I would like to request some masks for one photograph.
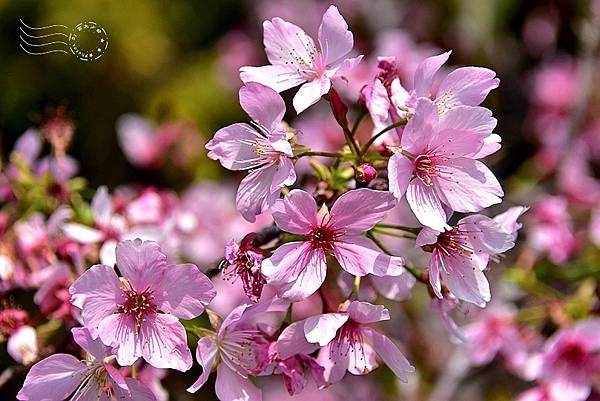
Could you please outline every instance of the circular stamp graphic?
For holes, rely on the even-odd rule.
[[[69,48],[74,55],[83,61],[90,61],[99,59],[106,52],[108,45],[108,36],[104,28],[94,22],[89,21],[79,23],[71,32],[69,35],[68,42]]]

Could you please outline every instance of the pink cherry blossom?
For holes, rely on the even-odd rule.
[[[199,316],[215,295],[213,286],[209,279],[200,272],[194,264],[169,265],[157,242],[134,240],[118,243],[116,250],[117,265],[123,277],[118,277],[113,268],[105,265],[95,265],[78,278],[70,289],[72,304],[81,309],[85,326],[90,329],[94,338],[99,336],[103,343],[114,348],[119,365],[132,365],[140,356],[153,366],[160,368],[171,368],[186,372],[191,366],[192,358],[187,343],[185,329],[178,319],[191,319]]]
[[[7,352],[12,358],[20,364],[28,365],[38,359],[38,353],[39,349],[37,332],[32,326],[24,325],[15,330],[10,336],[7,342]]]
[[[254,222],[257,216],[267,210],[279,196],[282,187],[293,184],[296,180],[296,176],[291,158],[293,154],[291,146],[286,137],[286,130],[282,123],[285,107],[283,99],[272,89],[257,83],[250,83],[239,89],[240,105],[252,119],[254,126],[243,123],[237,123],[220,129],[206,146],[209,151],[208,155],[211,159],[218,160],[226,168],[232,170],[251,170],[250,174],[243,179],[239,186],[236,201],[238,209],[246,220]]]
[[[420,63],[415,72],[414,81],[414,86],[406,103],[410,106],[415,106],[419,98],[428,98],[434,101],[440,114],[450,110],[460,105],[477,106],[482,103],[492,89],[498,87],[499,81],[494,71],[480,67],[464,67],[458,68],[449,73],[439,81],[438,71],[448,59],[451,52],[441,54],[427,58]]]
[[[318,101],[322,95],[328,93],[333,79],[339,78],[359,63],[362,57],[347,58],[354,45],[353,35],[348,29],[348,25],[335,6],[330,6],[323,16],[318,35],[318,44],[299,27],[280,18],[274,18],[270,21],[265,21],[263,25],[265,49],[270,65],[259,67],[244,67],[240,69],[240,76],[243,82],[259,82],[279,92],[301,85],[293,100],[294,108],[300,113]]]
[[[71,313],[70,294],[68,290],[73,281],[73,275],[68,265],[62,262],[57,262],[56,264],[48,266],[41,272],[43,277],[39,277],[40,286],[34,297],[34,302],[39,305],[40,311],[50,317],[55,318],[67,318]]]
[[[437,297],[442,298],[442,279],[449,291],[459,299],[484,307],[486,302],[490,302],[490,295],[489,284],[483,272],[487,266],[490,256],[504,252],[513,247],[519,225],[515,221],[526,209],[521,207],[517,207],[499,217],[498,221],[479,214],[465,217],[447,231],[441,232],[425,227],[420,231],[415,245],[424,247],[432,252],[429,270],[429,281]]]
[[[504,194],[498,181],[491,171],[482,163],[476,160],[486,155],[481,153],[485,139],[497,124],[488,109],[465,106],[458,106],[439,116],[435,104],[427,99],[420,99],[417,104],[415,114],[405,128],[401,141],[400,147],[390,148],[395,152],[388,162],[388,174],[391,192],[399,199],[406,193],[408,202],[414,214],[422,224],[439,231],[450,228],[446,223],[446,209],[462,212],[475,212],[501,201],[500,197]]]
[[[84,362],[69,354],[54,354],[35,364],[28,373],[22,388],[16,398],[22,401],[50,400],[57,401],[64,400],[101,401],[121,400],[152,401],[157,400],[150,390],[139,382],[133,379],[123,377],[118,370],[110,364],[110,348],[102,344],[98,339],[94,340],[86,328],[73,328],[72,332],[75,342],[89,354]]]
[[[376,245],[361,234],[375,226],[396,203],[394,197],[388,193],[364,188],[346,192],[334,204],[330,212],[325,205],[318,211],[316,202],[310,194],[301,190],[293,190],[283,199],[277,200],[272,210],[273,217],[278,227],[287,232],[303,236],[303,240],[286,243],[278,248],[270,258],[263,261],[262,270],[268,282],[279,288],[279,295],[290,300],[302,300],[313,294],[324,282],[327,268],[326,257],[330,255],[334,256],[345,271],[354,275],[363,276],[367,274],[374,274],[378,276],[396,276],[408,273],[403,270],[404,259],[400,257],[391,257],[379,251]]]
[[[415,370],[397,347],[389,338],[370,327],[370,324],[390,319],[389,311],[381,305],[375,305],[365,302],[355,301],[347,305],[347,310],[310,317],[304,320],[293,323],[284,330],[278,340],[278,351],[281,358],[297,354],[308,354],[321,347],[317,360],[319,364],[325,368],[325,378],[329,384],[341,381],[347,371],[355,375],[367,374],[378,366],[377,354],[399,379],[406,382],[408,378],[407,374]]]
[[[561,329],[548,339],[541,354],[537,357],[538,361],[538,370],[535,378],[548,386],[549,393],[554,397],[563,401],[583,401],[590,395],[594,376],[600,373],[600,338],[598,334],[600,327],[600,319],[587,319],[570,328]]]
[[[247,320],[258,312],[263,311],[266,304],[256,304],[256,309],[247,304],[242,304],[234,309],[221,323],[216,334],[203,337],[199,339],[196,350],[196,359],[202,367],[203,371],[199,378],[188,388],[189,392],[194,393],[206,383],[216,361],[219,361],[216,370],[217,375],[215,386],[216,396],[222,401],[258,401],[262,399],[261,390],[255,386],[249,378],[250,375],[257,375],[264,370],[269,362],[269,343],[265,336],[253,325]]]

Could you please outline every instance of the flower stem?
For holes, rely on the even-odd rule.
[[[393,229],[407,232],[415,234],[419,234],[420,228],[416,227],[411,227],[399,225],[392,224],[378,223],[380,224],[376,224],[375,228],[380,228]]]
[[[317,156],[334,158],[338,158],[342,157],[342,154],[340,153],[323,152],[319,151],[308,151],[306,152],[302,152],[294,157],[298,159],[305,156]]]
[[[399,238],[412,239],[416,239],[416,236],[413,234],[404,233],[400,233],[384,230],[377,227],[373,227],[373,232],[380,234],[394,237]]]
[[[355,276],[354,283],[354,287],[353,291],[354,295],[358,298],[359,297],[361,278],[361,276]]]
[[[137,377],[137,372],[135,364],[132,364],[131,367],[131,377],[134,379],[138,378]]]
[[[369,139],[362,147],[360,151],[360,155],[362,156],[363,155],[367,152],[369,148],[380,136],[384,134],[390,130],[400,126],[406,125],[407,121],[407,119],[402,119],[384,128]]]

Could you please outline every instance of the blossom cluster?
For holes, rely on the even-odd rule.
[[[88,197],[75,160],[65,153],[74,129],[67,119],[58,118],[39,130],[27,130],[17,142],[0,176],[0,257],[0,295],[34,290],[33,301],[46,320],[41,323],[8,297],[0,312],[0,338],[7,339],[7,351],[18,364],[29,367],[17,400],[166,400],[169,396],[159,383],[169,369],[187,373],[197,365],[200,376],[189,377],[187,392],[196,393],[209,382],[220,401],[259,401],[266,387],[280,381],[289,395],[306,395],[307,399],[329,391],[348,375],[364,376],[384,364],[400,382],[417,382],[421,360],[397,329],[403,317],[398,306],[412,296],[425,298],[437,320],[478,367],[500,359],[513,374],[538,385],[519,396],[521,401],[550,400],[584,401],[591,394],[594,375],[600,374],[600,320],[583,315],[580,319],[565,319],[547,339],[535,328],[523,324],[517,312],[489,285],[490,268],[515,246],[525,218],[528,238],[518,261],[525,264],[546,258],[555,264],[567,261],[580,251],[568,209],[574,198],[592,210],[599,203],[595,193],[579,194],[581,172],[590,170],[577,154],[587,148],[583,139],[572,148],[573,172],[557,180],[564,195],[542,197],[531,206],[503,206],[504,190],[485,160],[502,149],[492,111],[481,105],[500,82],[493,70],[474,66],[448,68],[451,52],[410,51],[411,60],[385,52],[365,57],[355,51],[354,35],[335,5],[324,12],[316,37],[308,35],[302,28],[276,16],[262,24],[267,65],[240,67],[239,104],[249,119],[220,128],[205,146],[208,158],[243,176],[235,193],[225,184],[199,183],[181,194],[151,187],[98,188]],[[117,123],[121,145],[132,164],[143,169],[175,162],[168,150],[189,133],[181,124],[154,126],[139,116],[125,115]],[[536,128],[567,111],[541,84],[534,96],[539,105]],[[538,156],[546,169],[557,169],[556,144],[547,142]],[[69,353],[56,353],[48,333],[69,330]],[[330,112],[326,120],[286,122],[325,104]],[[472,307],[476,318],[464,326],[456,320],[457,311]],[[290,110],[279,93],[296,88]],[[50,156],[42,157],[44,140],[53,148]],[[593,233],[600,231],[598,207]]]

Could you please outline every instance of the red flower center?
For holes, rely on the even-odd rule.
[[[125,298],[125,302],[118,308],[117,313],[125,313],[135,318],[136,322],[136,327],[138,331],[142,323],[149,314],[153,314],[157,312],[157,309],[153,302],[154,297],[151,289],[146,289],[142,292],[139,293],[132,289],[124,289],[123,294]]]

